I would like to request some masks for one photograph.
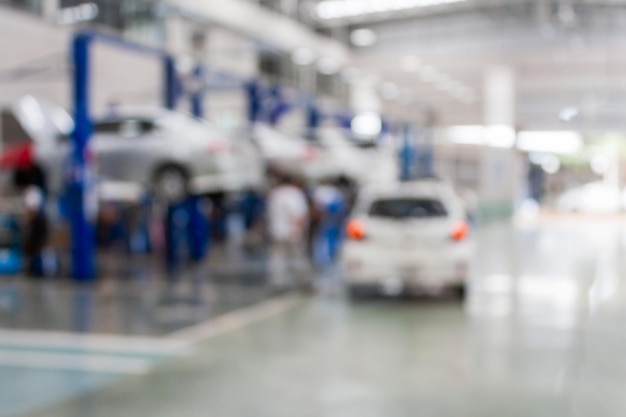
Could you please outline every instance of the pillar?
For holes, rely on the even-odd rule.
[[[504,66],[497,66],[488,69],[485,74],[483,96],[484,100],[483,117],[485,128],[485,141],[486,145],[483,149],[481,161],[481,184],[479,192],[482,202],[483,214],[488,217],[503,217],[511,214],[518,194],[519,182],[522,177],[515,147],[515,79],[514,72],[511,68]]]

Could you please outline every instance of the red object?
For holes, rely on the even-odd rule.
[[[364,224],[361,220],[355,219],[349,222],[346,227],[346,235],[351,239],[357,240],[361,240],[365,239],[366,235],[366,229]]]
[[[16,145],[5,148],[0,155],[0,168],[5,169],[24,169],[32,167],[34,164],[34,148],[32,143],[26,143],[24,144]]]
[[[210,153],[220,153],[227,152],[231,150],[231,146],[230,145],[227,141],[221,140],[217,140],[211,142],[208,149]]]
[[[316,158],[316,154],[317,152],[314,146],[308,145],[305,148],[304,152],[300,158],[304,161],[311,161],[315,159]]]
[[[453,240],[457,241],[461,241],[469,235],[469,226],[467,222],[461,221],[454,225],[451,236]]]

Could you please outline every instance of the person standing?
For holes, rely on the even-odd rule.
[[[25,266],[28,274],[34,277],[41,277],[44,275],[43,252],[48,242],[49,234],[49,228],[47,218],[45,215],[45,200],[42,190],[36,186],[31,186],[26,189],[24,200],[25,204],[25,212],[24,245],[23,250],[26,262]]]
[[[274,286],[281,290],[293,287],[298,283],[298,274],[304,271],[303,265],[307,263],[304,258],[304,245],[307,229],[309,212],[307,199],[302,189],[297,186],[295,181],[290,176],[280,175],[277,182],[268,195],[267,210],[269,233],[271,241],[270,268],[270,278]]]

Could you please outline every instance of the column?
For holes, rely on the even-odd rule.
[[[502,66],[496,66],[487,70],[484,80],[483,101],[484,99],[483,117],[485,128],[485,141],[486,145],[483,150],[481,161],[482,166],[480,194],[483,208],[483,214],[487,217],[498,217],[511,215],[518,192],[520,177],[517,153],[514,147],[515,143],[515,79],[514,72],[510,67]]]
[[[59,0],[43,0],[41,4],[42,4],[42,15],[44,19],[50,22],[56,21],[59,8],[60,7]]]

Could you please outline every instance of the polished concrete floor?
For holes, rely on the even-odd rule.
[[[20,278],[0,278],[0,328],[141,336],[153,336],[164,335],[236,309],[260,302],[274,295],[266,277],[266,256],[246,257],[221,247],[208,261],[199,265],[184,265],[176,274],[165,274],[161,263],[148,256],[131,257],[108,254],[100,255],[101,275],[96,283],[88,285],[75,285],[71,280],[55,279],[27,280]]]
[[[197,345],[191,353],[159,362],[150,372],[119,377],[111,381],[91,381],[99,376],[97,368],[60,378],[78,389],[74,398],[30,412],[15,412],[11,415],[35,417],[168,417],[172,416],[269,417],[317,416],[446,417],[623,416],[626,408],[626,363],[623,358],[626,351],[626,273],[622,254],[626,248],[626,228],[622,222],[600,222],[575,220],[513,226],[495,225],[484,227],[478,234],[479,242],[471,291],[464,305],[452,299],[419,299],[410,301],[374,300],[352,303],[331,291],[300,303],[286,312],[212,338]],[[23,387],[28,393],[13,389],[9,399],[0,388],[0,416],[7,402],[37,398],[40,390]],[[12,368],[12,378],[19,378],[19,367],[0,367],[0,387],[8,386],[4,370]],[[176,336],[160,338],[170,344]]]

